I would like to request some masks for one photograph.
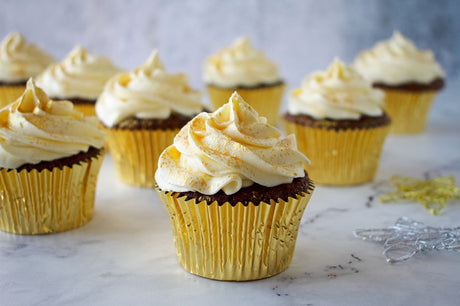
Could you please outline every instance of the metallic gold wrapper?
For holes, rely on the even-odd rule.
[[[25,170],[20,171],[4,169],[0,170],[0,190],[1,194],[0,211],[0,229],[15,234],[45,234],[61,232],[78,227],[88,222],[93,217],[96,184],[98,175],[103,158],[103,153],[89,161],[76,163],[70,167],[66,166],[61,169],[55,167],[52,171],[46,170],[39,171],[33,170],[29,172]]]
[[[0,108],[2,108],[7,105],[13,102],[18,98],[24,93],[26,87],[25,84],[23,85],[14,86],[2,85],[0,87]]]
[[[310,159],[311,164],[305,166],[309,175],[315,183],[327,185],[355,185],[372,181],[376,174],[384,141],[389,131],[390,124],[375,128],[350,129],[337,131],[333,129],[328,130],[323,128],[313,128],[297,124],[283,119],[286,132],[288,134],[294,133],[296,137],[298,149]]]
[[[282,84],[251,89],[241,89],[229,88],[231,89],[220,88],[208,85],[207,87],[214,111],[226,103],[234,91],[236,90],[240,96],[256,110],[259,115],[266,117],[268,122],[273,125],[276,125],[279,117],[279,111],[285,87],[285,83],[280,83]]]
[[[95,110],[95,106],[94,104],[90,104],[74,103],[74,109],[81,112],[86,116],[96,116]]]
[[[401,134],[408,134],[419,133],[424,131],[431,105],[437,93],[436,91],[422,92],[410,92],[394,90],[384,89],[385,95],[386,112],[392,118],[392,123],[390,133]]]
[[[119,179],[127,184],[143,187],[155,187],[155,182],[154,176],[157,168],[158,159],[162,151],[168,146],[172,144],[175,136],[181,129],[161,130],[138,130],[108,129],[104,129],[107,134],[107,141],[110,152],[114,160],[115,166]]]
[[[185,196],[178,198],[178,193],[166,192],[156,189],[170,217],[178,261],[188,272],[210,279],[234,281],[246,281],[269,277],[284,271],[289,265],[293,256],[299,225],[303,214],[312,193],[300,195],[295,198],[289,198],[287,203],[279,198],[278,202],[272,199],[270,204],[262,202],[257,206],[252,203],[246,206],[241,203],[232,206],[228,203],[220,205],[216,202],[209,204],[204,201],[197,204],[195,199],[187,200]]]

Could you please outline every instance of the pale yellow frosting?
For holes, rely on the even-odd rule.
[[[16,82],[25,81],[28,79],[37,75],[45,69],[49,64],[53,62],[53,58],[49,55],[32,44],[27,43],[24,37],[19,32],[15,32],[8,35],[0,44],[0,81],[7,82]]]
[[[189,122],[177,135],[174,140],[174,144],[168,147],[160,156],[155,178],[158,185],[162,190],[180,192],[195,191],[205,194],[214,194],[221,190],[228,194],[232,194],[244,187],[250,186],[254,183],[269,187],[292,182],[294,177],[304,177],[304,163],[309,162],[307,158],[297,150],[296,141],[293,134],[283,138],[280,131],[267,123],[265,117],[259,117],[256,111],[235,92],[226,104],[213,113],[201,113]]]
[[[203,107],[201,103],[201,92],[189,88],[187,75],[181,74],[172,74],[168,73],[159,58],[157,51],[153,51],[148,60],[143,64],[132,72],[120,74],[114,77],[107,83],[103,92],[97,101],[96,106],[96,113],[98,117],[106,126],[111,127],[126,118],[133,116],[140,119],[165,119],[169,117],[172,112],[192,117],[202,111]]]
[[[243,37],[237,39],[232,46],[223,49],[211,56],[205,61],[203,78],[206,83],[221,87],[230,88],[241,86],[254,86],[264,84],[269,84],[277,82],[281,80],[276,64],[267,58],[263,52],[255,49],[251,44],[247,37]]]
[[[361,52],[354,61],[353,66],[360,74],[373,83],[383,83],[387,85],[399,85],[412,82],[424,84],[429,83],[437,78],[443,78],[445,73],[430,50],[419,50],[412,41],[406,38],[396,30],[390,40],[377,43],[372,49]]]
[[[77,46],[70,52],[62,62],[52,64],[37,77],[37,85],[41,87],[50,97],[67,98],[77,98],[91,100],[96,100],[102,91],[106,82],[112,77],[121,71],[115,67],[109,59],[91,54],[80,46]]]
[[[98,129],[97,119],[93,117],[84,117],[83,113],[75,111],[71,102],[67,101],[55,101],[49,100],[46,94],[30,79],[27,83],[27,87],[23,95],[14,102],[0,110],[0,167],[13,169],[25,164],[36,164],[42,161],[49,161],[74,155],[88,150],[90,146],[100,149],[104,144],[105,136],[103,132]]]
[[[318,71],[308,76],[303,82],[301,87],[293,90],[289,97],[289,113],[294,115],[305,114],[317,119],[359,119],[362,115],[375,116],[381,116],[383,113],[382,109],[384,105],[384,92],[372,88],[370,83],[352,69],[336,58],[326,71]]]

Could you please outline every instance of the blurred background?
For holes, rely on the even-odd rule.
[[[193,87],[203,89],[202,66],[207,56],[232,43],[237,37],[245,35],[249,37],[256,48],[261,49],[278,64],[289,90],[299,85],[304,77],[315,70],[324,70],[336,55],[349,64],[360,50],[371,48],[377,41],[390,38],[394,30],[398,30],[422,49],[431,49],[447,73],[447,91],[459,84],[460,55],[460,0],[329,0],[325,1],[309,0],[237,0],[229,1],[207,0],[59,0],[1,0],[0,5],[0,40],[13,31],[21,31],[28,41],[36,44],[60,60],[78,43],[91,52],[109,57],[116,65],[130,71],[143,62],[154,48],[159,49],[160,56],[168,71],[187,73]],[[284,110],[287,102],[285,94]]]

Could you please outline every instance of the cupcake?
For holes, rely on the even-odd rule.
[[[312,164],[305,166],[313,180],[318,184],[335,185],[352,185],[372,181],[376,173],[383,144],[390,127],[390,119],[382,109],[384,96],[383,92],[372,88],[370,83],[363,79],[359,74],[336,58],[327,71],[314,72],[304,80],[301,87],[292,91],[289,97],[288,111],[284,116],[284,122],[286,133],[295,133],[298,143],[299,150],[311,158]]]
[[[392,119],[391,133],[418,133],[424,130],[431,105],[437,93],[444,85],[445,72],[436,61],[432,52],[428,50],[419,50],[413,43],[396,31],[390,40],[377,43],[372,49],[361,52],[354,61],[353,67],[376,88],[382,89],[385,93],[386,112]]]
[[[285,85],[279,74],[276,64],[268,59],[263,52],[255,49],[245,36],[236,40],[232,46],[221,50],[207,59],[204,66],[204,78],[210,97],[214,110],[226,103],[228,97],[236,90],[260,115],[265,116],[270,124],[276,124],[278,120],[278,116]]]
[[[288,267],[293,256],[299,224],[313,190],[313,184],[302,166],[309,160],[297,150],[294,135],[283,138],[279,130],[268,124],[265,117],[259,117],[258,113],[235,92],[228,102],[213,113],[201,113],[189,122],[175,137],[174,144],[168,147],[160,156],[156,178],[158,185],[157,191],[170,217],[178,260],[187,271],[203,277],[220,280],[244,281],[264,278],[280,273]]]
[[[61,232],[83,225],[93,217],[96,182],[103,157],[101,150],[105,136],[98,128],[96,118],[87,118],[81,113],[74,110],[71,101],[50,101],[45,93],[29,79],[25,92],[14,102],[0,110],[0,191],[2,196],[0,214],[0,230],[18,234],[40,234]]]
[[[16,100],[24,91],[26,87],[26,83],[29,78],[37,75],[41,72],[53,61],[52,57],[32,44],[27,43],[22,35],[18,31],[8,35],[0,44],[0,108],[9,104]]]
[[[154,51],[146,62],[132,72],[120,74],[114,77],[107,83],[103,92],[96,103],[96,113],[108,136],[108,143],[120,180],[128,184],[143,187],[153,187],[155,183],[154,175],[159,155],[168,145],[172,144],[175,135],[193,116],[204,110],[201,101],[201,92],[189,88],[187,76],[183,74],[169,74],[159,59],[158,52]]]
[[[77,46],[70,52],[62,62],[53,64],[47,67],[37,78],[37,85],[41,87],[48,95],[51,99],[62,100],[70,100],[74,105],[76,110],[83,112],[87,116],[95,116],[95,104],[98,97],[101,93],[106,82],[117,73],[121,73],[119,69],[113,65],[109,59],[91,54],[81,47]]]

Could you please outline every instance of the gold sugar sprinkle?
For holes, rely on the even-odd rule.
[[[434,215],[438,215],[444,207],[446,202],[450,199],[460,199],[460,188],[455,186],[456,182],[454,176],[442,176],[427,180],[423,180],[415,178],[395,175],[391,178],[391,182],[397,189],[379,197],[380,202],[384,203],[401,201],[404,200],[415,200],[422,204]]]

